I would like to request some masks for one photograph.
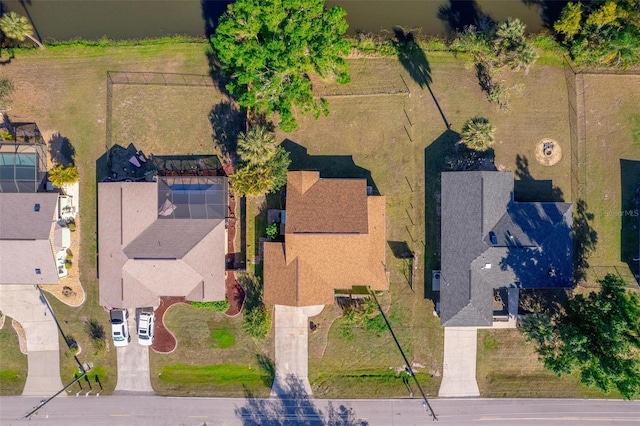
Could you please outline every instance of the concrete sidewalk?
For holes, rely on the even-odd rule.
[[[63,386],[60,375],[59,332],[52,316],[38,289],[32,285],[0,285],[0,310],[6,315],[14,319],[21,324],[26,334],[28,357],[28,370],[26,383],[23,392],[24,396],[49,396],[61,390]]]
[[[308,376],[308,341],[309,317],[318,315],[323,309],[325,305],[319,305],[303,307],[294,307],[279,305],[275,305],[275,363],[276,371],[275,378],[272,388],[272,395],[281,395],[287,393],[291,385],[291,380],[297,380],[304,388],[308,395],[312,394]]]
[[[479,391],[476,379],[477,330],[477,328],[471,327],[445,327],[444,340],[444,348],[443,375],[438,397],[475,397],[479,396]]]

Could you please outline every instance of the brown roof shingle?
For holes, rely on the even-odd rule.
[[[303,306],[333,303],[335,289],[348,289],[356,285],[368,286],[375,290],[387,290],[389,285],[386,269],[386,215],[386,198],[378,196],[366,196],[366,181],[361,180],[360,190],[364,195],[365,208],[359,210],[359,215],[363,216],[366,227],[364,232],[354,233],[349,231],[328,233],[296,233],[291,231],[290,222],[290,208],[298,209],[298,214],[303,215],[304,211],[297,206],[298,198],[290,199],[291,192],[287,186],[287,224],[285,238],[285,243],[265,243],[264,250],[265,303],[272,304]],[[295,176],[291,180],[291,175],[305,172],[290,172],[289,182],[302,183],[307,176]],[[339,210],[350,210],[349,200],[345,198],[342,204],[332,206]],[[352,179],[347,179],[348,192],[353,190]],[[316,185],[307,183],[308,191]],[[340,194],[338,187],[334,185],[333,190]],[[330,180],[339,183],[339,178]]]

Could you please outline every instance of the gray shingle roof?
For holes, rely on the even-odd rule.
[[[57,209],[58,193],[0,193],[0,284],[58,284],[58,275],[50,238],[51,232],[57,218]],[[36,212],[36,203],[39,207]]]
[[[513,174],[504,172],[442,172],[441,247],[441,322],[443,326],[488,326],[492,324],[492,307],[493,289],[513,285],[529,288],[545,288],[571,285],[571,234],[572,214],[571,203],[519,203],[513,201]],[[490,233],[496,234],[497,244],[492,243]]]
[[[225,284],[225,254],[226,248],[225,217],[227,200],[222,200],[223,205],[215,218],[201,219],[186,219],[159,215],[159,184],[155,182],[107,182],[98,184],[98,220],[100,299],[102,305],[122,308],[150,306],[156,303],[159,296],[184,296],[191,300],[224,300]],[[226,189],[226,178],[215,177]],[[193,177],[190,181],[197,187],[199,178]],[[198,195],[198,188],[193,186],[191,195]],[[190,200],[192,206],[200,205],[198,200]],[[163,191],[169,188],[163,180]]]

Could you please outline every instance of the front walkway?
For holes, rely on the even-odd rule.
[[[308,340],[309,318],[317,315],[323,310],[324,305],[301,307],[294,307],[279,305],[275,305],[275,365],[276,369],[274,382],[272,388],[272,395],[280,395],[287,394],[290,390],[292,379],[304,387],[307,395],[311,395],[312,393],[308,377]]]
[[[445,327],[444,340],[444,350],[443,375],[438,397],[475,397],[479,396],[479,391],[476,379],[477,328],[473,327]]]
[[[21,324],[25,332],[27,343],[28,370],[26,383],[22,394],[26,396],[51,396],[63,388],[60,373],[59,333],[53,317],[46,303],[41,297],[40,291],[34,285],[0,285],[0,310],[6,315],[14,319]]]

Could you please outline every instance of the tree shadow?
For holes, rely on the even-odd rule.
[[[540,15],[545,26],[549,28],[552,28],[555,21],[560,17],[562,10],[571,0],[522,0],[523,3],[529,7],[534,6],[538,6],[540,9]]]
[[[51,137],[48,143],[50,157],[58,164],[65,166],[75,164],[75,149],[69,140],[69,139],[63,136],[58,132]]]
[[[249,311],[255,308],[259,308],[263,306],[263,286],[261,280],[257,276],[253,277],[247,274],[237,274],[237,281],[241,284],[245,291],[245,311]]]
[[[564,201],[564,195],[562,190],[558,187],[553,185],[552,180],[538,180],[534,179],[529,170],[529,161],[527,156],[516,154],[516,168],[515,173],[516,179],[514,185],[514,197],[516,201],[527,202],[537,201],[538,202],[560,202]]]
[[[449,4],[440,6],[438,12],[438,18],[445,23],[448,34],[451,35],[461,31],[466,27],[470,25],[478,26],[478,22],[483,15],[479,6],[476,0],[449,0]]]
[[[598,241],[598,233],[593,229],[592,224],[595,215],[588,211],[586,201],[579,199],[574,205],[574,210],[573,227],[572,231],[573,235],[573,268],[574,282],[578,283],[582,281],[586,278],[586,272],[589,267],[588,258],[595,249]]]
[[[232,3],[232,1],[226,0],[201,0],[202,17],[204,21],[204,31],[208,40],[213,35],[218,24],[219,18],[226,12],[228,5]]]
[[[275,364],[268,356],[261,354],[256,355],[257,362],[259,366],[265,373],[263,377],[263,382],[267,388],[271,388],[273,385],[276,373]]]
[[[393,30],[395,36],[394,45],[398,53],[398,59],[414,81],[422,88],[427,88],[441,116],[446,128],[450,130],[450,125],[446,117],[431,88],[432,78],[430,65],[425,53],[416,42],[414,33],[405,31],[402,27],[395,26]]]
[[[424,283],[431,282],[431,271],[440,269],[440,208],[441,186],[441,173],[447,169],[447,157],[456,154],[456,145],[461,136],[453,130],[446,130],[425,148],[424,153],[425,175],[425,216],[424,265]],[[433,292],[430,285],[424,285],[424,297],[431,299],[434,303],[434,308],[438,296],[437,292]]]
[[[620,159],[621,187],[621,261],[627,263],[636,276],[640,273],[640,161],[636,160],[630,160]]]
[[[319,171],[321,178],[362,178],[367,180],[367,186],[371,187],[372,195],[380,195],[377,187],[371,175],[370,171],[361,167],[356,165],[351,155],[308,155],[307,148],[289,139],[285,139],[280,145],[289,153],[291,163],[288,170],[310,170]]]
[[[400,259],[404,259],[413,258],[414,254],[406,241],[386,241],[392,251],[395,258]]]
[[[247,395],[246,403],[241,407],[235,409],[236,416],[241,420],[243,425],[260,426],[306,425],[310,426],[321,425],[344,426],[367,426],[368,422],[358,418],[355,414],[353,409],[344,405],[334,406],[333,402],[328,403],[327,408],[324,412],[316,406],[313,397],[307,393],[302,382],[294,376],[290,375],[285,379],[284,383],[287,388],[285,392],[277,394],[275,398],[263,399],[254,398],[251,394]]]
[[[237,143],[239,133],[245,130],[246,120],[244,112],[240,109],[236,103],[230,100],[223,100],[212,108],[209,114],[209,120],[211,124],[213,133],[212,137],[214,141],[220,149],[223,156],[229,156],[229,159],[235,164],[237,161]]]

